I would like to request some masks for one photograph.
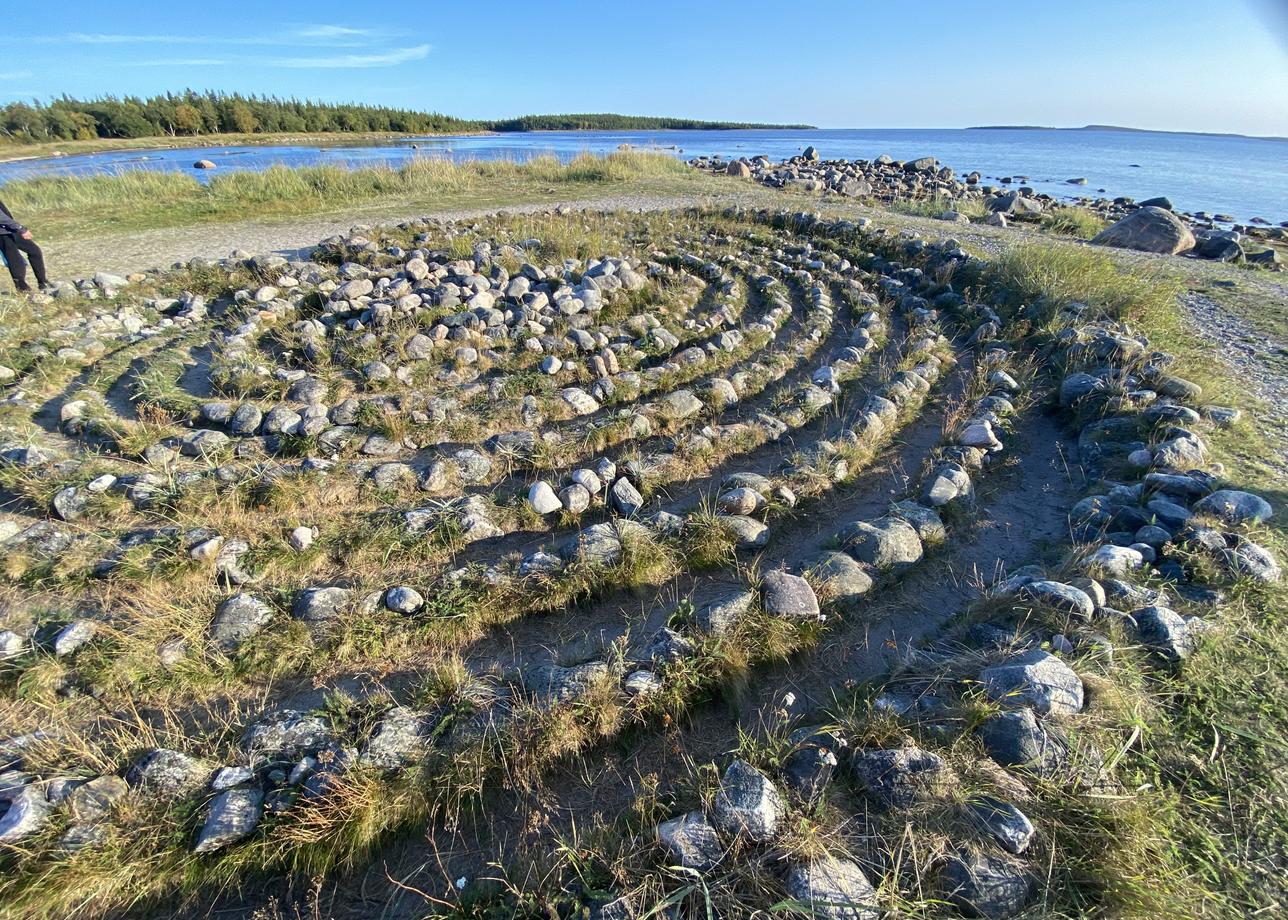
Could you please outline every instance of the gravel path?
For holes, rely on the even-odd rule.
[[[1223,307],[1209,296],[1191,291],[1181,296],[1180,301],[1198,334],[1207,342],[1214,346],[1213,351],[1263,404],[1258,413],[1263,421],[1262,429],[1270,433],[1279,453],[1279,469],[1288,469],[1288,444],[1283,436],[1288,432],[1288,344],[1255,328],[1251,323]]]
[[[495,213],[534,213],[562,206],[601,210],[660,210],[711,203],[712,196],[611,195],[580,200],[540,202],[497,207],[434,211],[349,207],[340,215],[284,220],[261,220],[109,234],[97,238],[49,243],[44,246],[53,277],[85,276],[100,271],[125,274],[151,267],[163,267],[195,257],[225,258],[236,248],[257,254],[276,252],[291,258],[304,254],[324,238],[348,232],[355,225],[391,224],[428,215],[450,219],[467,219]]]

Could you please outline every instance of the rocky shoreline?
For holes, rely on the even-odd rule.
[[[935,216],[951,222],[972,222],[966,210],[983,208],[982,222],[996,226],[1039,222],[1047,215],[1071,208],[1085,209],[1111,226],[1092,242],[1143,251],[1185,254],[1216,261],[1243,262],[1279,271],[1283,257],[1268,244],[1288,242],[1288,220],[1275,226],[1262,217],[1243,223],[1226,214],[1179,211],[1166,196],[1137,201],[1124,195],[1115,198],[1080,196],[1065,200],[1027,186],[1028,176],[997,177],[996,184],[976,170],[961,176],[931,155],[903,162],[884,155],[871,160],[825,160],[812,145],[799,155],[775,164],[766,155],[729,160],[719,157],[696,157],[687,162],[703,171],[756,181],[769,187],[869,199],[888,205],[906,202],[943,202],[944,210]],[[1077,177],[1066,180],[1072,188],[1087,184],[1086,178]],[[1117,233],[1113,227],[1128,221]]]

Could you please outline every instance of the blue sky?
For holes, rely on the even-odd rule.
[[[1288,135],[1288,0],[1083,0],[1076,4],[1010,0],[785,0],[606,2],[583,0],[392,5],[371,4],[378,17],[364,17],[362,3],[316,0],[262,3],[53,0],[6,3],[0,40],[0,101],[69,95],[148,94],[187,87],[395,105],[470,117],[597,111],[744,120],[805,122],[827,127],[945,127],[1005,123],[1072,126],[1095,122],[1154,128]]]

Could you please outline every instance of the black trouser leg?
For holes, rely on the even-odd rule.
[[[14,235],[0,232],[0,252],[2,252],[17,291],[24,292],[29,290],[26,280],[26,264],[14,241],[18,240]]]
[[[48,283],[42,249],[32,240],[14,237],[17,248],[26,253],[37,282],[38,286],[43,287]]]

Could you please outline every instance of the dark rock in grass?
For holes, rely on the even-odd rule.
[[[1023,853],[1035,837],[1035,829],[1027,817],[1014,805],[990,796],[982,796],[968,801],[967,807],[974,818],[983,825],[998,842],[1011,853],[1017,855]]]
[[[982,671],[979,678],[988,696],[992,699],[1004,702],[1020,702],[1031,705],[1041,714],[1059,717],[1073,715],[1082,710],[1084,698],[1082,682],[1075,672],[1060,659],[1040,649],[1033,649]]]
[[[58,842],[58,849],[65,853],[73,853],[86,849],[99,846],[106,842],[109,836],[109,828],[100,822],[92,824],[80,824],[69,826]]]
[[[233,652],[244,642],[259,632],[273,618],[273,610],[265,602],[250,594],[240,593],[227,598],[219,607],[209,629],[209,635],[212,643],[223,652]]]
[[[312,627],[323,626],[335,620],[347,611],[353,600],[351,590],[339,587],[317,587],[302,590],[295,598],[292,609],[292,615]]]
[[[125,780],[116,775],[104,775],[76,787],[68,797],[68,804],[71,814],[75,821],[87,824],[101,821],[109,815],[116,802],[128,793],[129,787]]]
[[[257,406],[251,403],[244,403],[232,414],[229,424],[229,429],[234,435],[247,436],[253,435],[258,431],[263,420],[263,414]]]
[[[726,770],[713,804],[713,818],[717,827],[732,835],[744,834],[752,840],[761,843],[772,841],[777,835],[779,824],[787,809],[781,795],[770,779],[746,761],[736,759]]]
[[[851,765],[856,778],[869,800],[880,810],[892,808],[908,808],[920,801],[937,796],[943,791],[951,775],[943,759],[937,755],[914,746],[881,750],[856,750],[852,758]]]
[[[74,486],[68,486],[56,492],[51,501],[51,507],[62,521],[75,521],[83,516],[87,508],[87,497],[84,491]]]
[[[583,695],[610,676],[613,671],[605,661],[592,661],[569,667],[549,665],[536,667],[523,675],[523,685],[546,703],[557,703],[575,699]]]
[[[278,714],[264,719],[250,726],[243,735],[240,744],[243,751],[253,760],[257,758],[270,761],[295,760],[306,754],[313,754],[329,745],[334,738],[329,725],[322,716],[308,714],[293,710],[284,710]]]
[[[653,635],[642,653],[642,660],[665,664],[676,663],[694,654],[696,646],[688,639],[671,628],[663,627]]]
[[[819,584],[827,599],[844,611],[852,612],[873,587],[874,582],[868,570],[845,553],[833,552],[825,555],[822,560],[813,570],[812,575]]]
[[[1104,230],[1091,240],[1092,244],[1167,254],[1176,254],[1186,252],[1195,246],[1195,238],[1185,223],[1169,211],[1156,207],[1143,207]]]
[[[1246,576],[1265,583],[1274,583],[1279,581],[1281,576],[1281,567],[1271,552],[1258,544],[1242,538],[1237,538],[1237,544],[1231,549],[1221,549],[1217,558],[1230,573],[1236,576]]]
[[[250,835],[258,824],[263,810],[264,794],[258,787],[235,787],[219,794],[211,802],[205,821],[193,850],[194,853],[207,853],[217,851]]]
[[[10,844],[15,843],[39,831],[44,827],[48,817],[49,806],[44,790],[38,784],[26,785],[12,798],[8,807],[0,821],[0,844]]]
[[[231,440],[222,432],[211,429],[199,429],[185,434],[179,441],[180,451],[183,455],[193,457],[204,457],[212,455],[226,448]]]
[[[1089,620],[1095,612],[1095,603],[1086,592],[1067,584],[1046,580],[1037,580],[1024,585],[1019,590],[1018,597],[1067,613]]]
[[[858,865],[851,861],[827,855],[823,855],[808,862],[795,864],[789,868],[786,881],[788,894],[807,908],[810,916],[824,920],[877,920],[881,915],[875,890]]]
[[[1259,496],[1252,493],[1235,490],[1219,490],[1198,501],[1194,506],[1195,511],[1216,516],[1229,523],[1234,524],[1251,522],[1260,523],[1269,519],[1273,514],[1273,509],[1269,503]]]
[[[664,846],[679,865],[702,872],[711,871],[725,854],[716,831],[699,811],[693,811],[659,824],[656,831],[659,842]]]
[[[940,885],[945,898],[965,911],[990,920],[1006,920],[1019,914],[1033,901],[1037,892],[1036,881],[1023,863],[1012,856],[960,850],[947,857],[940,873]]]
[[[1068,748],[1063,738],[1037,720],[1032,710],[1026,709],[1000,713],[988,719],[976,730],[989,756],[1002,767],[1027,769],[1044,775],[1055,773],[1068,761]]]
[[[745,614],[755,602],[755,593],[748,587],[731,587],[722,589],[695,610],[695,624],[704,631],[716,635],[723,635],[733,627],[739,617]]]
[[[784,783],[798,799],[807,804],[813,804],[820,800],[839,763],[838,754],[846,748],[846,740],[837,733],[821,729],[807,728],[794,732],[791,739],[797,746],[783,761],[782,772]]]
[[[623,516],[629,517],[638,513],[643,506],[644,500],[642,496],[632,483],[627,478],[623,477],[617,480],[611,488],[609,497],[613,510]]]
[[[422,757],[428,745],[434,722],[427,714],[406,707],[396,706],[386,712],[377,726],[361,756],[361,761],[380,770],[393,771],[412,765]]]
[[[1188,657],[1194,645],[1184,618],[1171,609],[1160,606],[1151,606],[1132,611],[1132,618],[1136,622],[1138,634],[1143,645],[1163,659],[1170,662],[1176,662]]]
[[[211,772],[209,766],[181,752],[167,749],[156,749],[143,757],[127,771],[126,780],[130,786],[149,797],[164,800],[173,800],[185,797],[203,789]]]
[[[813,588],[804,578],[781,571],[772,571],[764,577],[762,585],[762,603],[766,612],[770,615],[792,619],[818,619],[820,614],[819,604]]]

